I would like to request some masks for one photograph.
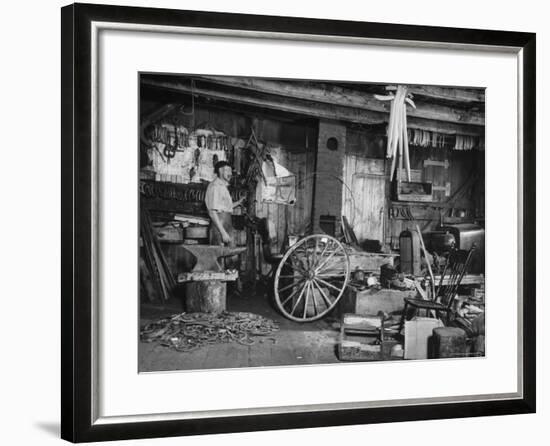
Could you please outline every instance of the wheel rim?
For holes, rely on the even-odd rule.
[[[280,311],[285,317],[298,322],[310,322],[320,319],[332,311],[345,291],[349,278],[350,263],[348,254],[344,246],[336,239],[327,235],[315,234],[303,238],[289,248],[280,262],[275,275],[274,286],[275,301]]]

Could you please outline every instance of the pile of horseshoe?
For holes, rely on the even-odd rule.
[[[233,342],[248,346],[267,341],[275,343],[276,339],[271,336],[280,329],[274,321],[252,313],[244,312],[223,312],[219,314],[207,313],[181,313],[168,318],[164,318],[147,324],[141,329],[140,337],[143,342],[152,342],[183,352],[193,351],[207,345]]]

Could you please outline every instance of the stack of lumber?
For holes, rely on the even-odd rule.
[[[170,299],[173,295],[176,282],[170,270],[167,262],[161,249],[158,239],[153,231],[153,227],[149,213],[147,210],[142,209],[140,225],[141,229],[141,235],[144,251],[145,264],[148,269],[159,294],[164,301]]]

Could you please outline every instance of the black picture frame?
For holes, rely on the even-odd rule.
[[[536,35],[529,33],[311,19],[100,5],[74,4],[62,8],[61,64],[62,116],[62,216],[62,280],[61,437],[69,441],[80,442],[298,428],[526,413],[536,412],[536,306],[535,297],[536,281],[536,188],[535,163],[536,103]],[[102,21],[185,27],[193,27],[317,35],[354,37],[418,43],[436,42],[444,45],[471,44],[493,47],[513,47],[522,52],[521,83],[522,102],[523,196],[522,206],[523,236],[521,242],[523,253],[522,299],[523,379],[522,397],[502,400],[413,405],[319,411],[301,411],[289,413],[127,423],[94,424],[93,417],[92,281],[91,266],[93,261],[91,249],[93,226],[91,210],[93,181],[91,161],[92,122],[91,89],[93,80],[91,74],[91,26],[92,21]]]

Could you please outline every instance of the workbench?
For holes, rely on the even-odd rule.
[[[338,305],[340,315],[347,313],[376,315],[380,311],[390,314],[403,312],[404,306],[404,299],[417,297],[416,289],[404,290],[383,288],[379,289],[375,287],[360,290],[352,286],[348,286]],[[470,274],[463,277],[461,285],[479,285],[485,282],[484,275],[480,275]],[[435,276],[436,288],[439,284],[440,276]],[[444,279],[443,284],[448,282]],[[423,279],[423,277],[417,279]]]

